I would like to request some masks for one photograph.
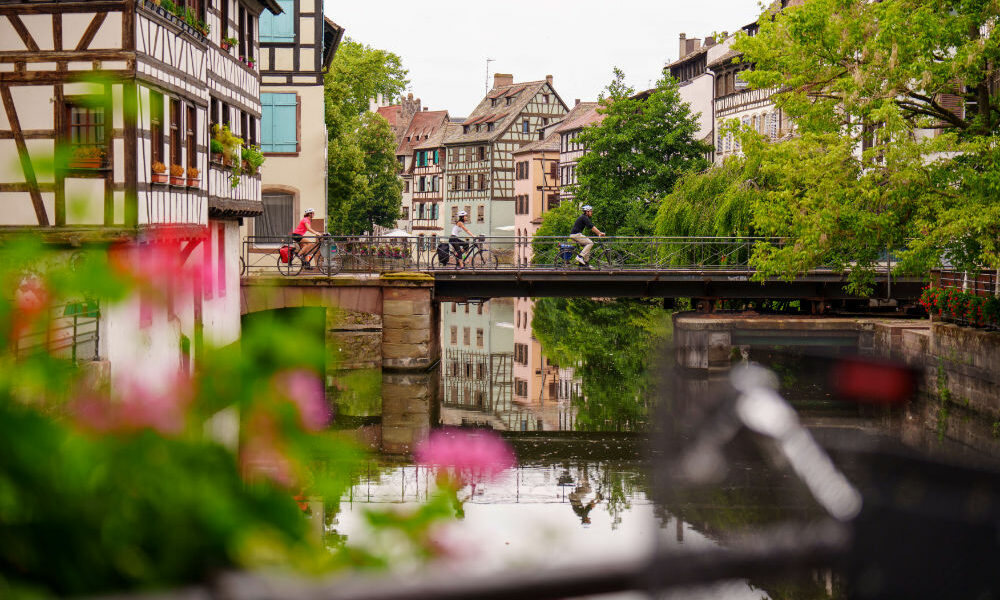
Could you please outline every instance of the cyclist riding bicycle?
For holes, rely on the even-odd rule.
[[[312,267],[307,258],[308,254],[315,246],[318,242],[311,242],[302,243],[306,233],[310,233],[318,239],[322,234],[312,229],[311,224],[312,217],[315,213],[315,209],[309,208],[304,211],[304,215],[298,224],[291,233],[291,237],[299,248],[298,254],[303,257],[305,270],[312,270]]]
[[[595,243],[582,232],[589,229],[602,238],[605,234],[595,227],[591,219],[593,209],[589,204],[582,207],[582,213],[576,220],[571,230],[570,239],[584,247],[575,260],[582,266],[589,266],[589,256]]]
[[[474,234],[466,227],[465,222],[468,213],[465,211],[459,211],[449,239],[455,253],[458,266],[460,268],[464,267],[463,257],[469,246],[469,242],[463,240],[461,236],[461,230],[464,230],[470,237]]]

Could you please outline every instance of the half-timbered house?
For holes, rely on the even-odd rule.
[[[133,252],[168,238],[182,249],[182,258],[203,268],[205,275],[187,296],[174,298],[170,307],[150,307],[139,298],[102,308],[99,358],[110,363],[110,373],[136,371],[151,381],[157,373],[167,378],[199,352],[202,342],[220,345],[234,342],[239,336],[239,219],[260,213],[260,177],[242,165],[239,152],[210,156],[213,125],[224,126],[250,146],[259,143],[258,19],[263,11],[281,12],[276,0],[174,0],[173,4],[148,0],[4,0],[0,2],[0,155],[6,159],[0,169],[1,224],[8,228],[39,228],[44,239],[107,239],[109,230]],[[183,350],[183,339],[193,340],[193,352]],[[55,169],[38,168],[54,159]]]
[[[328,70],[345,30],[323,15],[323,0],[276,0],[283,11],[279,14],[264,13],[260,20],[261,68],[261,148],[267,160],[262,175],[264,212],[246,231],[256,236],[286,236],[307,207],[315,209],[314,230],[323,231],[327,223],[327,166],[326,162],[327,132],[324,113],[324,73]]]
[[[430,111],[424,110],[414,116],[400,146],[397,150],[397,156],[405,156],[410,168],[404,173],[404,181],[410,189],[409,204],[403,204],[404,212],[409,214],[408,229],[418,236],[439,236],[443,226],[440,219],[445,190],[443,175],[446,157],[443,142],[448,123],[448,111]]]
[[[537,131],[564,116],[569,109],[553,88],[551,75],[541,81],[514,83],[512,74],[496,74],[492,89],[459,128],[455,128],[445,140],[447,155],[445,174],[447,189],[446,203],[449,218],[453,221],[460,210],[469,212],[469,227],[476,234],[492,236],[510,236],[514,229],[514,150],[537,139]]]
[[[515,199],[515,235],[520,238],[529,238],[535,235],[545,212],[557,207],[560,203],[560,182],[559,178],[560,136],[557,132],[551,132],[545,138],[528,144],[514,151],[515,171],[515,183],[514,187]],[[524,262],[530,261],[530,247],[522,243],[519,247]]]
[[[598,102],[578,102],[555,130],[560,136],[560,201],[574,200],[574,187],[578,182],[576,170],[578,161],[586,151],[582,144],[576,139],[586,126],[600,122],[604,117],[597,112]]]

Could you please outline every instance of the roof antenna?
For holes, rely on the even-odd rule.
[[[495,62],[495,59],[490,58],[486,57],[486,68],[485,89],[485,93],[488,93],[490,89],[489,80],[489,67],[491,62]]]

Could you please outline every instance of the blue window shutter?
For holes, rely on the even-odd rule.
[[[261,15],[259,21],[259,40],[263,43],[295,43],[295,20],[294,16],[295,6],[295,0],[277,0],[283,12],[277,16],[266,10]]]
[[[261,93],[262,109],[262,119],[261,123],[262,133],[262,152],[273,152],[292,153],[297,152],[297,102],[295,93]]]

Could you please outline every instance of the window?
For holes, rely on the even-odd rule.
[[[556,208],[560,205],[560,197],[558,193],[548,194],[547,209],[552,210]]]
[[[484,332],[482,328],[477,328],[476,333],[476,346],[482,348],[484,345]]]
[[[247,40],[245,34],[247,23],[247,11],[243,6],[238,4],[239,8],[238,10],[239,54],[240,57],[247,57]]]
[[[251,12],[246,11],[246,23],[245,34],[247,41],[247,50],[246,55],[247,59],[252,60],[255,58],[255,46],[254,33],[256,29],[254,25],[254,17]]]
[[[528,120],[524,120],[522,123],[522,133],[529,133],[530,131],[530,124]]]
[[[221,121],[223,125],[230,126],[231,122],[230,109],[228,105],[223,101],[221,104]]]
[[[523,180],[528,178],[528,161],[521,161],[516,163],[515,176],[517,180]]]
[[[552,161],[550,164],[550,177],[555,180],[558,180],[559,176],[558,161]]]
[[[481,172],[478,176],[478,189],[481,190],[486,190],[486,175],[482,173]]]
[[[477,158],[480,162],[481,161],[485,160],[486,156],[486,147],[484,146],[479,146],[477,149]]]
[[[420,176],[418,180],[418,186],[417,191],[419,192],[423,192],[427,191],[426,186],[426,177],[424,176]]]
[[[453,346],[457,344],[457,326],[453,325],[450,328],[450,342]],[[452,307],[452,312],[455,312],[455,306],[453,302]]]
[[[457,217],[458,207],[456,206],[452,206],[451,209],[451,221],[453,222],[457,221]]]
[[[298,103],[297,95],[293,93],[266,93],[261,93],[262,114],[261,123],[261,148],[263,152],[282,153],[298,153],[298,125],[297,121]]]
[[[294,0],[276,0],[283,12],[279,15],[275,15],[268,10],[264,10],[261,14],[259,22],[259,34],[261,43],[295,43],[295,4]]]
[[[464,134],[468,134],[470,131],[470,126],[466,125],[463,125],[463,132]]]
[[[494,123],[492,122],[488,123],[487,124],[487,131],[490,132],[494,130]]]
[[[407,207],[402,207],[402,219],[404,220],[408,220],[409,218],[409,208]]]
[[[152,162],[164,163],[163,150],[163,129],[164,123],[163,119],[164,107],[162,94],[155,92],[150,92],[150,109],[151,123],[150,127],[151,147],[151,158]]]
[[[186,141],[187,161],[188,167],[197,167],[197,137],[196,133],[197,113],[195,106],[188,106],[186,124]]]
[[[485,220],[485,205],[477,205],[477,223],[483,223]]]
[[[464,210],[470,217],[471,220],[471,210],[472,212],[471,206],[467,205],[465,207],[464,205]]]
[[[251,115],[248,115],[248,121],[249,143],[254,146],[258,146],[258,139],[257,118]]]
[[[270,193],[264,192],[262,196],[263,211],[262,215],[254,218],[254,236],[285,237],[295,224],[294,200],[292,195],[280,193]]]
[[[542,97],[542,101],[543,103],[548,104],[550,101],[550,96],[547,94],[543,94]]]
[[[467,190],[471,190],[472,188],[472,175],[466,175],[465,180],[465,185],[464,189]]]
[[[404,191],[405,193],[409,193],[410,191],[410,182],[409,180],[405,180],[404,183]]]
[[[229,7],[231,0],[221,0],[221,38],[229,37],[228,33],[229,27]]]
[[[182,165],[181,154],[182,141],[181,136],[181,108],[180,101],[176,99],[170,99],[170,160],[172,165]]]
[[[468,327],[464,327],[463,330],[463,344],[467,346],[470,345],[470,328]],[[467,311],[467,307],[466,305],[466,309]]]

